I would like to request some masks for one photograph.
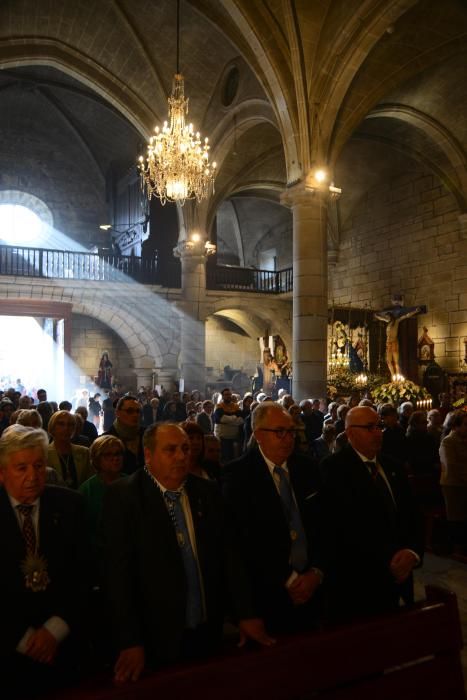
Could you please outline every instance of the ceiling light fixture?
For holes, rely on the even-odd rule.
[[[158,197],[163,205],[168,201],[184,204],[186,199],[195,199],[199,202],[209,196],[213,189],[216,166],[215,162],[209,163],[209,152],[210,148],[207,137],[203,142],[199,132],[195,132],[192,124],[186,124],[185,118],[188,113],[188,99],[184,95],[184,79],[179,70],[180,10],[180,0],[177,0],[177,52],[176,73],[173,79],[171,95],[168,99],[169,109],[169,120],[163,123],[162,128],[156,127],[154,136],[150,138],[147,150],[147,157],[139,156],[139,166],[142,188],[149,200],[154,196]]]

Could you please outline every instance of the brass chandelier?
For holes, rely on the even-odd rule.
[[[141,178],[141,185],[148,198],[158,197],[163,205],[168,201],[183,204],[188,199],[204,200],[213,191],[216,166],[215,162],[209,163],[209,152],[210,148],[207,137],[203,142],[199,132],[195,132],[192,123],[186,124],[185,118],[188,113],[188,100],[184,94],[184,79],[179,70],[180,4],[180,0],[177,0],[177,64],[172,86],[172,93],[168,99],[169,111],[169,118],[161,128],[155,126],[155,133],[149,140],[146,158],[139,156],[139,166]]]

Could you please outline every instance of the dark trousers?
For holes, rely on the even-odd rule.
[[[221,438],[221,461],[223,465],[235,459],[236,455],[235,447],[237,443],[233,440],[230,440]]]

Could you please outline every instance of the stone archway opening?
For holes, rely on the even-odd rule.
[[[260,322],[245,311],[232,308],[226,308],[216,312],[206,318],[206,353],[207,385],[218,388],[224,382],[229,382],[233,380],[239,385],[234,387],[240,394],[251,389],[251,377],[255,374],[260,355],[258,339],[262,332]]]
[[[2,190],[0,194],[0,243],[17,246],[26,245],[33,245],[40,246],[45,243],[49,227],[53,227],[53,216],[48,206],[39,198],[29,193],[18,190]]]

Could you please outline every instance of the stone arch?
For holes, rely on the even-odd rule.
[[[234,236],[238,252],[239,263],[243,268],[245,265],[244,246],[242,238],[240,222],[239,223],[238,213],[235,204],[232,200],[227,200],[224,204],[227,210]]]
[[[71,303],[73,313],[89,316],[107,325],[122,341],[128,349],[135,367],[146,364],[150,361],[160,367],[165,367],[164,358],[170,355],[171,349],[167,340],[163,337],[157,338],[151,329],[158,327],[152,313],[149,313],[145,305],[144,312],[136,312],[137,301],[134,305],[117,304],[111,294],[107,296],[102,288],[102,294],[99,298],[99,289],[93,288],[91,292],[94,298],[86,298],[86,293],[90,291],[89,286],[84,282],[80,285],[67,285],[61,288],[56,282],[47,284],[42,280],[32,280],[29,284],[18,289],[17,285],[12,285],[13,289],[10,294],[8,289],[0,298],[9,299],[17,298],[26,301],[35,301],[39,298],[43,301]]]
[[[0,205],[6,204],[19,205],[29,209],[33,212],[48,226],[53,227],[54,223],[52,212],[46,204],[39,198],[26,192],[18,190],[0,190]]]
[[[459,51],[459,37],[435,45],[429,50],[420,55],[415,56],[395,72],[390,72],[371,89],[365,89],[364,83],[365,79],[363,61],[361,67],[361,71],[354,74],[354,83],[346,94],[341,94],[341,102],[338,107],[339,114],[334,113],[331,119],[327,120],[325,143],[328,147],[330,167],[334,166],[344,145],[358,125],[377,104],[381,100],[393,90],[420,72],[438,63],[444,58],[449,58],[455,55],[458,61],[465,60],[465,51],[463,47]],[[358,108],[351,102],[350,95],[355,95],[354,99],[357,100],[357,96],[364,95],[358,102]]]
[[[335,41],[327,47],[320,47],[324,54],[319,78],[315,87],[313,98],[322,105],[319,117],[321,129],[321,148],[323,153],[327,154],[330,167],[334,166],[339,152],[343,144],[336,145],[338,138],[338,128],[336,124],[341,108],[354,79],[387,28],[393,24],[416,3],[416,0],[394,0],[384,3],[375,11],[373,0],[365,0],[360,6],[358,12],[352,14],[345,28],[341,27],[339,32],[335,37]],[[352,129],[343,136],[343,142],[347,139]],[[369,18],[366,22],[362,21],[362,17]],[[356,123],[362,119],[363,113]]]
[[[259,304],[254,305],[254,296],[244,295],[244,299],[238,297],[230,299],[223,298],[213,302],[207,312],[207,317],[211,315],[222,315],[237,324],[252,337],[264,334],[265,327],[271,327],[274,314],[276,310],[273,305],[266,303],[263,297]],[[290,349],[292,346],[292,336],[291,323],[283,321],[278,324],[278,331]],[[284,301],[278,303],[278,308],[284,307]],[[291,302],[285,302],[290,305],[290,315],[291,313]]]
[[[460,187],[456,187],[454,183],[450,183],[450,188],[462,208],[466,209],[467,185],[467,157],[460,144],[453,135],[442,124],[425,113],[408,105],[386,103],[374,108],[364,119],[370,119],[387,118],[400,120],[414,128],[420,130],[444,153],[457,177]]]
[[[244,56],[251,68],[265,89],[270,99],[278,121],[285,155],[288,181],[293,182],[302,176],[299,154],[300,147],[298,142],[296,122],[289,109],[290,100],[286,92],[284,84],[284,77],[273,63],[267,50],[259,38],[260,34],[254,26],[252,22],[238,4],[232,0],[222,0],[222,5],[244,38],[251,52],[251,57]]]
[[[86,85],[112,105],[127,121],[131,123],[144,138],[148,139],[150,134],[150,126],[155,119],[160,121],[159,117],[142,101],[130,87],[102,66],[95,63],[87,56],[79,51],[57,40],[35,38],[34,40],[6,39],[0,41],[0,68],[15,68],[23,66],[46,65],[57,69]]]
[[[134,308],[128,308],[116,307],[106,303],[83,301],[79,303],[73,302],[73,312],[84,314],[97,319],[106,325],[119,336],[128,348],[136,367],[145,358],[151,358],[158,367],[164,367],[164,354],[161,349],[160,344],[149,330],[147,325],[135,316]]]

